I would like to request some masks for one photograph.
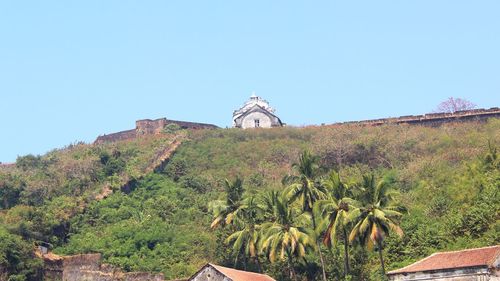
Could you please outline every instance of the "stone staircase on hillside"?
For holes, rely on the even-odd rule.
[[[184,135],[177,135],[172,141],[172,142],[155,156],[144,170],[140,178],[148,174],[162,169],[170,159],[171,157],[186,138]],[[99,201],[105,199],[113,193],[113,190],[108,182],[103,188],[100,193],[95,196],[95,200]],[[130,190],[131,185],[141,178],[138,179],[126,179],[123,185],[121,185],[120,190],[125,191]]]

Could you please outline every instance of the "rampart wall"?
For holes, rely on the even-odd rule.
[[[166,124],[175,124],[179,126],[183,129],[190,129],[194,130],[207,129],[216,129],[219,127],[218,126],[210,124],[202,123],[190,122],[173,120],[165,119],[167,120]]]
[[[369,120],[353,121],[331,124],[332,125],[359,125],[378,126],[388,124],[405,124],[416,125],[439,126],[446,123],[455,122],[484,121],[490,118],[500,118],[500,108],[496,107],[488,109],[478,109],[462,111],[458,111],[453,113],[433,113],[421,115],[413,115],[390,118],[385,118]]]
[[[100,136],[96,139],[95,143],[112,142],[118,141],[131,139],[135,138],[137,134],[135,128],[131,130],[123,131],[115,133]]]
[[[390,124],[405,124],[416,125],[439,126],[446,123],[455,122],[484,121],[490,118],[500,118],[500,108],[495,107],[488,109],[478,109],[463,111],[458,111],[454,113],[432,113],[421,115],[412,115],[396,117],[357,121],[353,121],[330,124],[331,126],[348,125],[375,126]],[[106,135],[99,136],[94,143],[112,142],[131,139],[146,135],[160,134],[168,124],[175,124],[184,129],[190,129],[194,130],[205,129],[215,129],[219,127],[209,124],[171,120],[164,118],[154,120],[146,119],[136,121],[136,128],[134,129]]]
[[[136,128],[131,130],[123,131],[115,133],[99,136],[94,143],[114,142],[117,141],[133,139],[141,136],[150,135],[161,134],[166,125],[173,124],[177,125],[183,129],[197,130],[206,129],[214,129],[218,128],[217,126],[210,124],[183,121],[171,120],[164,118],[154,120],[148,119],[140,120],[136,121]]]

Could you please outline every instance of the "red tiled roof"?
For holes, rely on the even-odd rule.
[[[237,270],[216,265],[210,264],[209,265],[211,266],[215,268],[215,269],[234,281],[275,281],[275,279],[263,274],[259,274],[251,272]]]
[[[436,253],[415,263],[401,269],[389,272],[388,274],[391,275],[405,273],[411,273],[427,271],[462,268],[475,267],[491,267],[494,262],[500,257],[500,245],[489,247],[450,252],[444,252]]]

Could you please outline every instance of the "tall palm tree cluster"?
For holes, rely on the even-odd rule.
[[[272,263],[278,260],[287,262],[290,279],[297,280],[293,264],[298,261],[307,263],[306,254],[312,252],[318,254],[321,264],[323,281],[328,279],[325,269],[325,261],[321,251],[322,247],[330,248],[342,240],[344,247],[344,270],[346,279],[350,276],[349,247],[357,242],[370,250],[375,249],[379,254],[382,272],[385,276],[385,267],[382,253],[384,238],[392,232],[402,236],[404,234],[399,225],[404,209],[397,205],[397,194],[386,179],[377,180],[373,174],[364,175],[359,184],[346,184],[341,178],[338,172],[332,171],[325,176],[321,176],[317,157],[306,151],[300,155],[298,163],[292,165],[297,172],[295,176],[288,176],[283,179],[284,189],[279,192],[273,191],[258,195],[245,194],[243,186],[243,180],[239,178],[232,182],[225,180],[226,200],[210,202],[210,208],[215,216],[211,227],[228,227],[231,233],[224,242],[231,246],[236,258],[243,255],[245,262],[248,257],[262,272],[262,267],[259,258],[265,257]]]

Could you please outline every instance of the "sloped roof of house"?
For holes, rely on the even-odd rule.
[[[496,260],[500,257],[500,245],[496,246],[449,252],[442,252],[436,253],[415,263],[400,269],[388,273],[389,275],[420,272],[428,271],[477,267],[491,267]]]
[[[210,264],[213,267],[218,271],[222,273],[234,281],[274,281],[276,280],[267,275],[250,272],[233,269],[216,265]]]
[[[271,111],[270,111],[263,107],[257,104],[256,104],[251,107],[237,116],[234,117],[234,121],[235,120],[242,118],[243,118],[251,113],[256,112],[254,111],[259,111],[278,119],[279,123],[282,123],[280,118],[277,116]]]
[[[268,101],[259,97],[254,94],[253,94],[247,102],[239,109],[234,111],[233,117],[235,117],[242,114],[247,111],[255,105],[258,105],[263,108],[267,111],[274,113],[275,109],[270,106]]]
[[[211,264],[207,264],[198,271],[194,276],[189,279],[190,280],[194,277],[200,272],[208,266],[212,267],[217,271],[229,278],[233,281],[274,281],[276,280],[272,278],[267,275],[250,272],[238,270],[217,265]]]

